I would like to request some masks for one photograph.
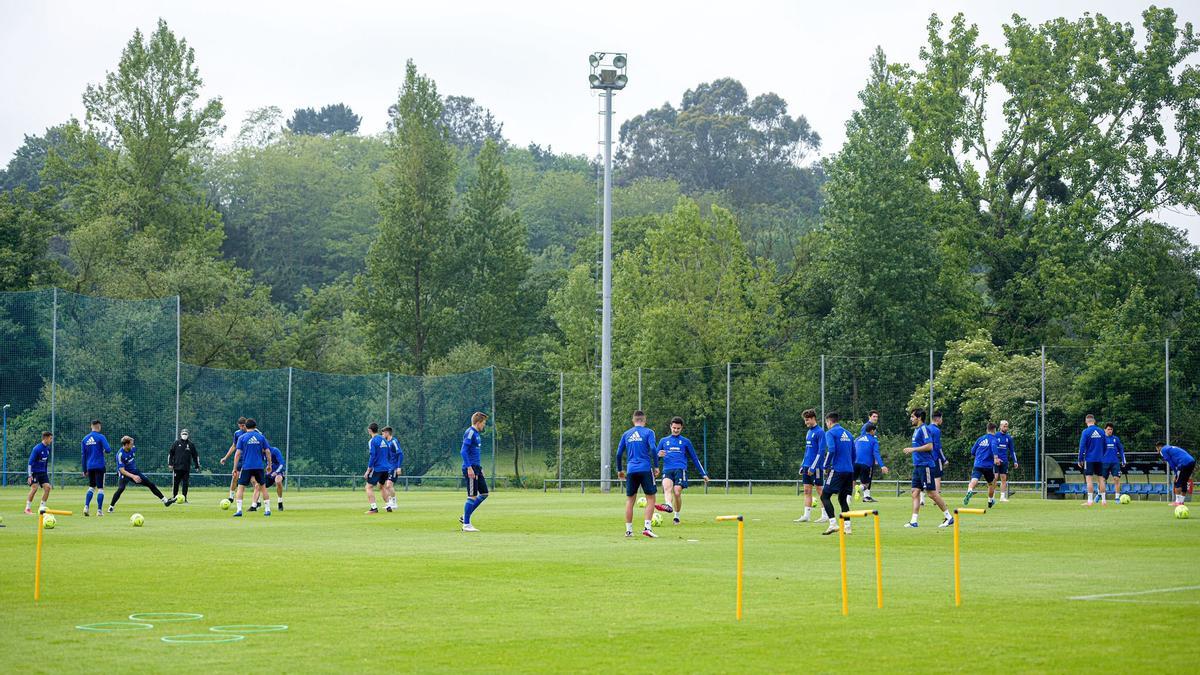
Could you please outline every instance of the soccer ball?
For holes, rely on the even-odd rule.
[[[645,507],[647,504],[647,499],[644,495],[637,500],[637,506],[640,507]]]
[[[854,501],[861,502],[862,500],[862,495],[861,488],[856,485],[854,491]]]
[[[1129,504],[1131,501],[1131,497],[1127,494],[1121,494],[1119,501],[1122,504]]]
[[[1175,507],[1175,517],[1178,519],[1188,519],[1190,516],[1189,511],[1187,506],[1182,504]]]
[[[220,502],[220,508],[223,510],[227,510],[231,507],[232,503],[227,497]]]
[[[652,517],[651,522],[653,526],[660,526],[663,522],[663,517],[661,513],[655,512]]]
[[[43,517],[43,527],[46,529],[53,529],[56,525],[56,520],[53,514],[45,514]],[[1178,509],[1177,514],[1178,516]]]
[[[131,524],[135,527],[139,527],[143,526],[144,522],[144,517],[139,513],[135,513],[131,515],[130,520]]]

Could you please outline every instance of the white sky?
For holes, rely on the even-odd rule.
[[[264,1],[254,0],[193,2],[142,0],[0,1],[0,166],[23,141],[23,133],[35,134],[74,115],[82,118],[81,93],[116,67],[121,50],[136,27],[149,34],[160,16],[195,49],[207,95],[223,98],[229,137],[236,133],[244,113],[253,108],[276,104],[286,112],[342,101],[363,117],[362,132],[383,130],[388,106],[395,100],[408,57],[437,82],[441,93],[471,96],[495,113],[509,139],[520,145],[533,141],[560,151],[595,155],[598,141],[597,104],[587,86],[587,54],[597,50],[628,51],[630,85],[616,99],[614,131],[623,120],[669,100],[676,105],[684,90],[725,75],[741,80],[751,96],[774,90],[789,103],[791,114],[804,114],[823,139],[823,152],[836,151],[844,139],[844,124],[866,79],[869,54],[879,44],[892,61],[916,63],[931,11],[947,20],[959,10],[980,27],[983,41],[1002,47],[1001,25],[1015,12],[1035,22],[1059,16],[1074,18],[1089,10],[1140,27],[1140,13],[1150,2],[1019,0],[1006,2],[866,2],[669,1],[605,3],[459,0],[453,3]],[[1193,242],[1200,244],[1200,216],[1163,212],[1162,219],[1188,229]],[[1200,24],[1200,2],[1176,3],[1181,19]]]

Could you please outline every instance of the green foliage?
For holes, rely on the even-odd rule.
[[[51,213],[51,201],[45,193],[29,193],[22,187],[10,192],[0,192],[0,291],[24,290],[55,284],[65,276],[58,264],[47,258],[49,241],[56,228]]]
[[[337,103],[323,106],[319,111],[312,108],[299,108],[295,110],[292,118],[287,121],[286,126],[292,133],[300,135],[323,135],[328,136],[340,133],[349,135],[357,133],[362,118],[354,113],[351,108],[342,103]]]

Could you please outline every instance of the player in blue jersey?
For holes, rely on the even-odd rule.
[[[653,531],[651,518],[656,507],[656,488],[655,480],[659,472],[658,465],[659,458],[655,450],[657,444],[653,431],[645,426],[646,419],[644,411],[636,410],[632,417],[633,426],[622,434],[618,447],[616,462],[618,470],[618,478],[626,483],[626,504],[625,509],[626,537],[633,537],[633,509],[639,488],[647,498],[643,535],[652,538],[658,537]],[[627,465],[622,469],[622,458],[627,458]]]
[[[393,435],[394,431],[392,427],[386,425],[381,431],[388,457],[388,463],[392,468],[392,472],[389,476],[386,485],[385,505],[388,513],[398,508],[396,497],[395,483],[399,481],[399,476],[402,475],[403,452],[398,440]]]
[[[249,417],[245,421],[245,432],[238,437],[234,457],[235,467],[239,467],[238,472],[238,486],[236,494],[236,510],[233,517],[243,517],[242,507],[245,487],[253,485],[252,502],[259,485],[265,485],[265,475],[272,470],[272,459],[269,450],[270,444],[262,433],[257,428],[257,421]],[[264,516],[271,516],[269,498],[264,504]]]
[[[815,489],[817,499],[821,498],[824,482],[824,472],[819,463],[824,451],[825,432],[818,427],[817,414],[814,409],[807,409],[802,412],[802,418],[807,429],[805,440],[805,450],[800,469],[800,474],[803,484],[805,509],[802,516],[792,522],[801,523],[810,521],[813,507]],[[823,514],[817,522],[825,522],[828,518]]]
[[[489,491],[481,464],[482,441],[481,434],[485,427],[488,416],[481,412],[474,412],[471,418],[471,424],[464,432],[460,455],[462,459],[462,472],[466,482],[467,498],[464,504],[464,512],[460,520],[463,532],[479,532],[471,520],[473,514],[488,497]]]
[[[988,488],[988,508],[994,507],[995,502],[996,478],[995,469],[1002,463],[997,448],[996,424],[989,422],[986,427],[987,432],[976,440],[970,451],[974,461],[972,475],[963,503],[965,506],[969,503],[981,478],[986,481]]]
[[[867,426],[872,425],[878,430],[880,416],[878,410],[869,410],[867,421],[863,423],[857,436],[860,437],[867,433]]]
[[[1001,502],[1007,502],[1009,493],[1008,486],[1008,473],[1010,464],[1013,469],[1019,468],[1013,438],[1008,432],[1010,423],[1006,420],[1001,420],[996,433],[996,453],[1001,462],[995,467],[996,476]]]
[[[284,485],[286,478],[286,467],[284,455],[279,449],[273,446],[268,446],[271,457],[271,467],[264,475],[264,484],[262,488],[261,496],[263,503],[269,503],[270,499],[269,490],[270,486],[275,486],[277,493],[277,507],[280,511],[284,509],[283,498]]]
[[[821,497],[824,512],[829,524],[823,535],[829,535],[837,532],[838,527],[832,504],[832,496],[837,496],[842,514],[849,510],[849,498],[854,480],[854,447],[853,436],[839,424],[840,414],[832,411],[826,414],[826,427],[823,457],[821,463],[825,473],[825,484]],[[843,522],[846,533],[850,533],[851,525],[848,519]]]
[[[237,447],[237,443],[240,438],[246,431],[246,417],[239,417],[237,424],[237,429],[234,430],[232,442],[225,456],[220,460],[220,464],[224,464],[229,458],[235,454]],[[236,463],[231,473],[231,480],[229,490],[229,499],[235,499],[235,491],[238,483],[240,467]]]
[[[1196,459],[1183,448],[1158,442],[1156,448],[1167,464],[1168,469],[1176,473],[1174,484],[1174,505],[1182,505],[1185,501],[1186,491],[1196,466]]]
[[[1120,503],[1121,489],[1121,477],[1124,469],[1127,465],[1123,443],[1119,437],[1115,435],[1115,429],[1113,423],[1106,423],[1105,428],[1105,449],[1102,461],[1102,470],[1103,478],[1112,480],[1114,487],[1114,494],[1118,504]]]
[[[365,482],[365,490],[370,507],[366,514],[378,514],[378,509],[375,494],[375,486],[379,485],[381,493],[386,497],[386,484],[390,477],[392,469],[388,461],[387,451],[377,423],[371,422],[367,428],[370,438],[368,444],[368,465],[364,473]]]
[[[922,493],[926,493],[943,512],[944,520],[938,527],[946,527],[954,524],[954,520],[938,490],[935,481],[937,459],[932,435],[925,421],[925,410],[917,407],[910,412],[910,423],[915,427],[910,446],[901,450],[912,455],[914,468],[911,484],[912,492],[912,513],[910,521],[905,526],[911,528],[919,527],[918,519]]]
[[[943,420],[942,411],[934,410],[927,428],[933,447],[934,465],[933,474],[935,486],[940,495],[941,489],[941,484],[945,468],[948,462],[942,447],[941,434],[941,427]],[[926,503],[925,495],[923,492],[920,499],[920,506],[924,507]]]
[[[32,501],[40,487],[43,491],[39,512],[45,512],[48,497],[51,491],[51,484],[48,473],[48,466],[54,436],[48,431],[44,431],[42,435],[42,440],[32,448],[27,467],[27,481],[30,487],[24,512],[26,514],[32,514]]]
[[[671,434],[661,439],[657,446],[658,457],[662,459],[662,481],[665,500],[668,506],[673,508],[673,524],[679,524],[682,504],[682,491],[688,487],[686,472],[689,460],[698,468],[705,483],[709,482],[710,478],[697,456],[694,447],[688,438],[681,436],[683,428],[683,418],[676,416],[670,422]]]
[[[854,452],[854,468],[855,480],[862,486],[864,502],[877,502],[870,494],[874,466],[880,466],[884,474],[890,473],[881,456],[879,443],[877,437],[877,428],[874,423],[869,422],[864,425],[862,433],[855,439]],[[873,417],[879,418],[876,412]]]
[[[93,419],[91,423],[91,432],[84,437],[81,443],[81,466],[83,474],[88,480],[88,490],[86,494],[83,515],[89,517],[89,509],[94,493],[97,498],[97,509],[96,513],[98,517],[103,515],[104,489],[104,481],[106,469],[106,460],[105,455],[112,451],[105,436],[101,433],[102,425],[100,419]]]
[[[112,513],[123,493],[130,482],[148,488],[167,508],[176,502],[176,497],[166,497],[151,479],[143,474],[136,466],[136,448],[133,444],[133,438],[125,435],[121,440],[121,447],[117,454],[117,468],[119,477],[118,486],[108,507],[108,513]]]
[[[1089,413],[1085,418],[1085,427],[1080,437],[1077,464],[1084,474],[1087,492],[1086,500],[1082,505],[1090,507],[1094,502],[1093,487],[1098,484],[1101,504],[1106,506],[1106,485],[1103,477],[1104,433],[1096,424],[1094,415]]]

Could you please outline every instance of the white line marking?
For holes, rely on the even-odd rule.
[[[1069,600],[1078,600],[1087,601],[1121,597],[1146,595],[1180,591],[1200,590],[1200,585],[1191,586],[1167,588],[1138,591],[1103,594],[1070,597]]]

